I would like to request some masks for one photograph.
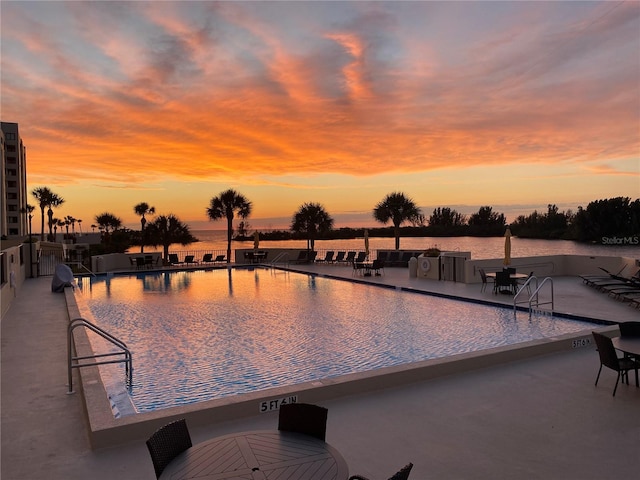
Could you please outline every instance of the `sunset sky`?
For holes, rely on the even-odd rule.
[[[28,188],[47,186],[67,200],[55,216],[73,215],[89,227],[97,213],[112,212],[134,229],[140,226],[132,207],[144,200],[160,214],[174,213],[193,228],[225,228],[224,222],[209,223],[205,212],[211,198],[232,187],[254,203],[249,223],[256,228],[286,228],[294,212],[305,202],[320,202],[340,226],[374,226],[371,210],[386,194],[400,190],[412,198],[428,217],[434,207],[448,206],[469,214],[488,204],[511,220],[552,203],[572,210],[595,199],[640,195],[640,1],[425,2],[191,2],[1,1],[1,120],[18,123],[28,154]]]

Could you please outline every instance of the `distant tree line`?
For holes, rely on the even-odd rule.
[[[616,244],[638,244],[640,236],[640,199],[631,200],[628,196],[591,201],[586,208],[579,206],[576,212],[559,210],[555,204],[549,204],[546,213],[535,211],[527,216],[522,215],[509,225],[513,235],[523,238],[557,239]],[[427,219],[412,199],[401,192],[394,192],[385,196],[372,210],[373,219],[386,226],[367,229],[369,237],[384,237],[395,238],[395,248],[400,249],[400,237],[485,236],[503,236],[507,225],[505,214],[493,211],[492,206],[483,206],[476,212],[468,216],[448,207],[436,207]],[[142,254],[145,245],[163,247],[165,259],[171,244],[188,245],[198,241],[191,233],[189,227],[174,215],[159,215],[152,220],[147,220],[147,216],[155,216],[155,208],[142,201],[133,208],[142,221],[140,231],[122,228],[122,221],[109,211],[96,215],[92,229],[98,228],[102,234],[102,242],[91,254],[125,252],[131,245],[139,245]],[[333,228],[334,220],[321,204],[309,202],[302,204],[293,215],[289,230],[259,232],[261,240],[285,240],[306,239],[312,251],[316,240],[347,239],[364,236],[364,228]],[[247,219],[252,212],[252,202],[234,190],[230,189],[211,199],[205,213],[211,221],[227,220],[227,261],[231,260],[231,243],[234,231],[233,222],[236,216],[242,220],[238,226],[238,239],[247,240],[249,232]],[[48,218],[49,238],[55,241],[55,228],[65,226],[67,240],[75,236],[75,223],[81,224],[82,220],[67,216],[64,222],[55,219],[53,210],[64,203],[64,199],[46,187],[39,187],[32,191],[41,211],[41,235],[44,240],[45,212]],[[35,206],[23,212],[30,215]]]

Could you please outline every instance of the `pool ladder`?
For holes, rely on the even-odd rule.
[[[72,369],[90,366],[118,363],[125,363],[125,371],[127,378],[127,385],[131,387],[132,381],[132,355],[125,343],[94,324],[83,318],[79,317],[70,321],[68,327],[67,349],[68,359],[68,394],[74,393],[73,388]],[[73,330],[78,327],[85,327],[92,331],[110,343],[116,346],[120,351],[108,353],[85,356],[73,356]],[[122,355],[122,358],[88,362],[81,362],[84,360],[113,357]]]
[[[516,294],[514,297],[514,314],[518,303],[528,303],[529,317],[531,317],[534,308],[538,310],[541,305],[551,305],[551,314],[554,309],[554,296],[553,279],[550,277],[545,277],[539,285],[537,276],[531,275]],[[545,284],[549,284],[551,296],[549,301],[544,302],[540,302],[539,293]],[[518,298],[525,289],[526,287],[528,292],[531,286],[535,281],[535,288],[527,300],[518,302]]]
[[[282,252],[276,256],[270,263],[271,268],[275,267],[276,263],[280,262],[283,263],[288,267],[289,265],[289,252]]]

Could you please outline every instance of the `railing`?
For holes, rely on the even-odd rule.
[[[543,280],[533,293],[529,299],[529,316],[531,317],[535,300],[535,307],[539,307],[542,305],[546,305],[551,304],[551,313],[554,309],[554,295],[553,280],[550,276],[543,279]],[[539,293],[546,283],[550,284],[551,290],[551,297],[550,301],[542,302],[539,301]]]
[[[286,261],[280,263],[285,263],[288,268],[289,264],[289,252],[282,252],[276,256],[270,263],[270,266],[274,268],[275,264],[282,260],[286,259]]]
[[[538,279],[535,275],[531,275],[517,292],[514,297],[514,303],[513,301],[514,309],[514,313],[518,303],[529,303],[530,299],[528,298],[522,301],[518,302],[518,297],[524,292],[526,288],[529,293],[530,291],[531,285],[535,280],[535,287],[534,291],[537,291],[538,287]]]
[[[72,369],[90,366],[119,363],[125,363],[125,371],[127,378],[127,385],[131,387],[132,381],[132,355],[125,343],[94,324],[83,318],[76,318],[71,320],[68,326],[67,355],[68,353],[68,395],[73,393]],[[104,339],[122,350],[122,351],[84,356],[73,356],[73,329],[83,326],[94,332]],[[80,363],[83,360],[121,356],[122,354],[123,358],[108,360]]]

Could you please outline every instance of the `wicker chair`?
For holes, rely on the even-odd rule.
[[[326,408],[316,405],[301,403],[286,404],[281,406],[279,412],[279,417],[278,430],[294,432],[309,435],[324,441],[326,436],[326,427],[328,411]]]
[[[640,322],[630,321],[628,322],[623,322],[619,324],[619,326],[621,337],[640,337]]]
[[[389,480],[407,480],[411,471],[413,464],[409,463],[391,477],[390,476]],[[368,478],[358,475],[354,475],[349,478],[349,480],[369,480]]]
[[[640,364],[631,358],[618,358],[615,348],[610,338],[602,334],[596,332],[592,332],[600,358],[600,366],[595,383],[597,385],[603,365],[617,372],[617,377],[615,386],[613,392],[614,397],[621,377],[628,385],[628,372],[635,369],[636,383],[638,387],[638,370]]]
[[[154,467],[156,476],[158,479],[169,463],[178,455],[192,446],[192,443],[185,419],[180,419],[164,426],[157,430],[146,442]]]

